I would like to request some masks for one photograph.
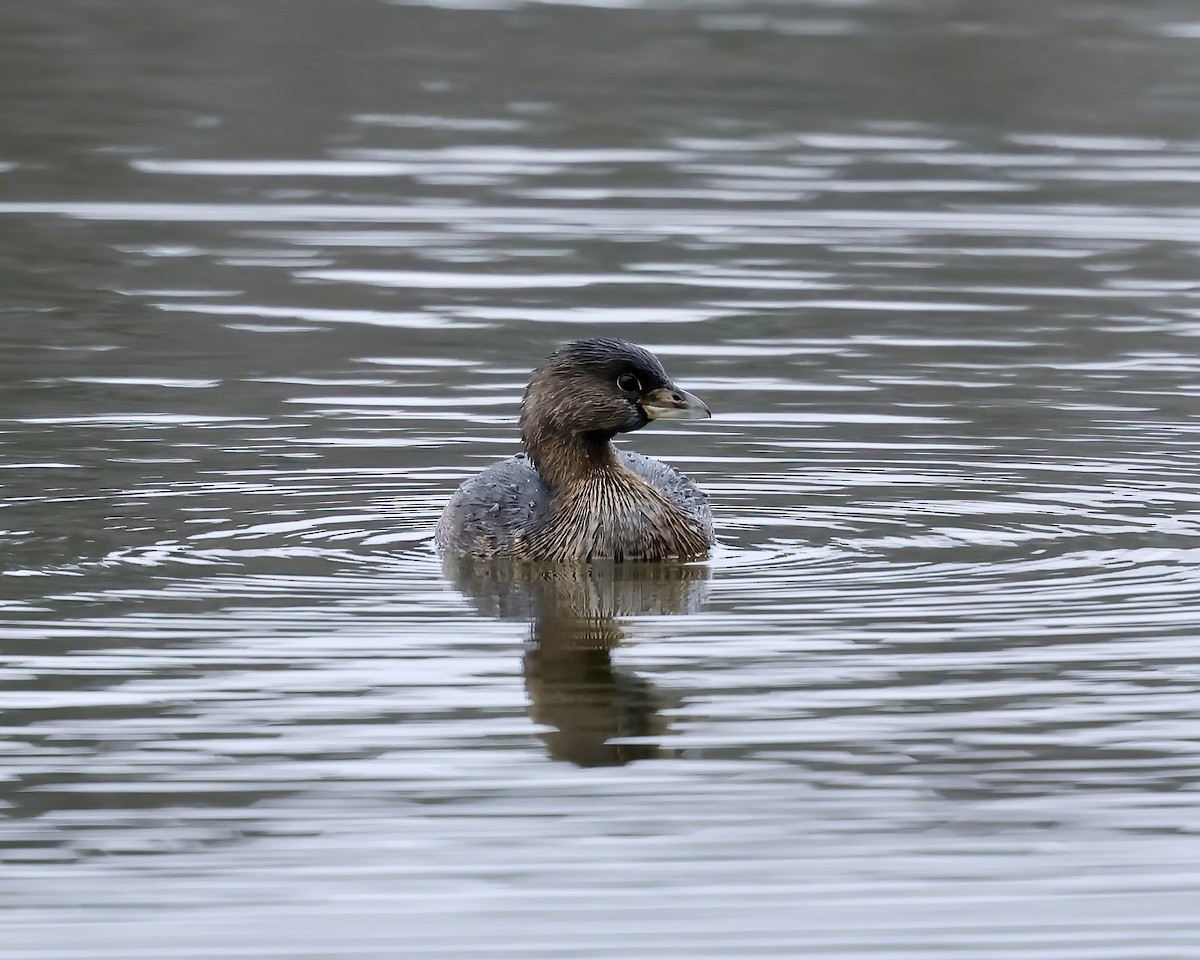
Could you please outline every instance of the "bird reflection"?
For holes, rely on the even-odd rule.
[[[442,563],[447,576],[484,616],[530,621],[530,642],[522,662],[531,718],[547,729],[540,735],[552,757],[586,767],[620,765],[645,758],[673,756],[674,751],[656,744],[669,727],[662,713],[669,699],[649,681],[612,662],[612,651],[626,636],[625,617],[698,612],[707,598],[708,567],[682,563],[586,563],[551,566],[492,562],[446,555]]]

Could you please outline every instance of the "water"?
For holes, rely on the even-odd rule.
[[[1200,492],[1200,203],[1200,19],[1187,2],[595,2],[123,3],[6,3],[0,22],[0,677],[3,681],[0,918],[6,960],[270,958],[854,958],[858,960],[1191,960],[1200,941]],[[455,483],[514,449],[516,401],[530,365],[560,341],[598,332],[643,342],[716,412],[712,422],[649,427],[629,445],[680,465],[710,493],[722,544],[708,565],[598,569],[530,580],[442,563],[428,539]]]

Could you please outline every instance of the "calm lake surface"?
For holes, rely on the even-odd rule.
[[[813,960],[1195,960],[1200,943],[1200,6],[1180,0],[491,1],[12,0],[0,9],[0,933],[6,960],[802,958]],[[709,492],[722,543],[709,564],[612,566],[531,578],[442,564],[429,535],[454,485],[516,448],[516,405],[530,366],[564,340],[600,333],[642,342],[715,411],[712,422],[652,426],[624,442],[682,467]]]

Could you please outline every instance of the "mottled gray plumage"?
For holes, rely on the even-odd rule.
[[[710,415],[700,400],[674,386],[655,357],[640,347],[618,340],[588,340],[569,344],[552,355],[533,374],[522,404],[522,438],[527,452],[495,464],[462,484],[447,505],[438,526],[436,540],[445,549],[473,556],[548,561],[589,559],[650,560],[704,556],[713,541],[712,518],[705,497],[691,481],[668,464],[613,447],[612,435],[638,429],[655,418],[696,418]]]
[[[620,467],[636,476],[680,513],[678,517],[667,513],[653,497],[621,496],[634,485],[615,482],[614,513],[606,515],[592,510],[581,516],[556,517],[556,498],[544,483],[527,455],[521,454],[497,463],[462,484],[446,507],[438,527],[437,540],[442,547],[479,557],[509,557],[531,559],[660,559],[670,556],[695,556],[706,552],[712,541],[712,517],[705,496],[687,477],[663,462],[628,451],[616,451]],[[534,547],[547,539],[562,546],[540,557]],[[544,529],[557,527],[564,535],[547,538]],[[692,529],[686,532],[671,529],[685,523]]]

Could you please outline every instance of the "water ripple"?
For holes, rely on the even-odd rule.
[[[344,5],[298,0],[284,19],[264,5],[164,3],[150,21],[115,34],[107,20],[34,4],[0,32],[5,128],[0,243],[0,677],[6,693],[0,772],[2,938],[12,960],[253,958],[736,957],[1188,960],[1195,955],[1200,595],[1200,326],[1196,29],[1169,0],[1106,8],[1076,0],[968,11],[933,4],[444,0]],[[517,409],[529,369],[554,343],[596,333],[644,342],[715,411],[712,422],[652,426],[621,442],[684,468],[709,493],[721,543],[706,562],[543,569],[447,562],[429,544],[443,502],[459,481],[518,449]]]

